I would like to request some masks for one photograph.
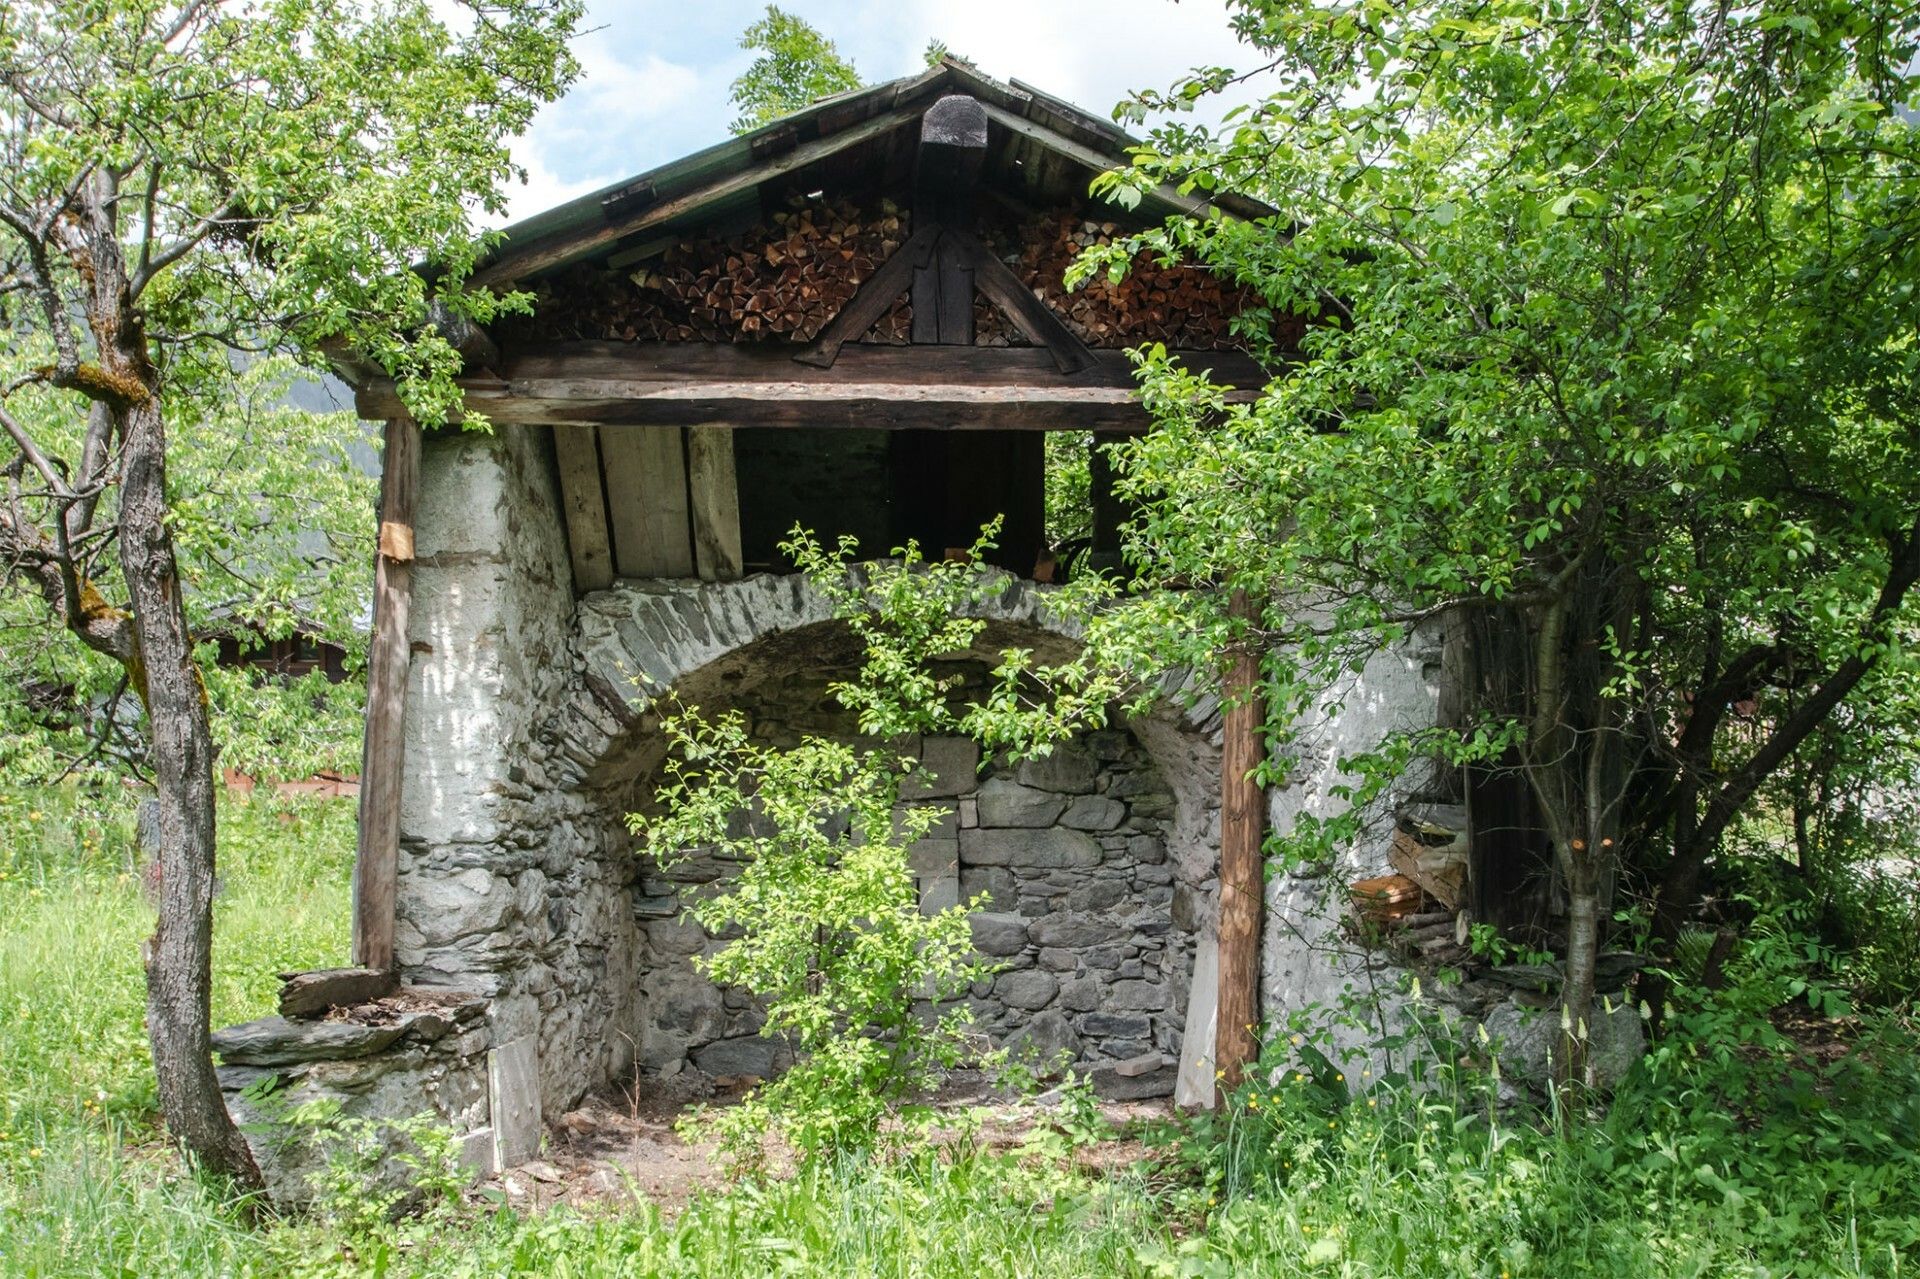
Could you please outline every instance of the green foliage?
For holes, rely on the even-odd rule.
[[[858,676],[830,686],[872,741],[850,744],[810,735],[785,751],[754,742],[742,716],[681,710],[661,725],[671,752],[655,794],[663,814],[631,818],[652,856],[665,866],[699,851],[739,865],[738,875],[691,907],[691,915],[715,935],[737,934],[715,955],[695,961],[715,980],[747,989],[767,1007],[761,1034],[786,1041],[797,1059],[786,1073],[710,1119],[732,1159],[756,1162],[767,1130],[778,1130],[806,1157],[871,1149],[885,1132],[895,1141],[912,1134],[930,1115],[899,1103],[931,1085],[966,1052],[970,1011],[955,1002],[988,969],[970,960],[969,902],[924,915],[906,850],[952,810],[939,805],[901,805],[901,784],[920,771],[917,758],[886,743],[957,728],[953,676],[939,672],[933,659],[969,647],[985,624],[958,614],[988,588],[986,575],[971,562],[924,563],[911,543],[898,563],[848,568],[852,539],[832,552],[799,529],[782,548],[808,573],[864,647]]]
[[[1112,1172],[1090,1176],[1070,1140],[1051,1148],[914,1150],[892,1160],[816,1161],[788,1180],[732,1184],[669,1214],[650,1204],[527,1214],[485,1204],[398,1222],[249,1221],[224,1188],[191,1175],[152,1141],[136,946],[149,921],[131,872],[131,805],[66,787],[9,793],[0,809],[0,913],[0,1273],[31,1279],[85,1275],[410,1276],[456,1279],[502,1274],[738,1277],[884,1275],[953,1279],[1005,1274],[1070,1279],[1342,1274],[1409,1279],[1541,1275],[1907,1276],[1920,1241],[1920,1088],[1914,1032],[1889,1016],[1850,1022],[1846,1057],[1811,1056],[1751,1013],[1808,969],[1790,922],[1765,925],[1778,939],[1752,960],[1764,989],[1744,995],[1745,959],[1725,994],[1684,1000],[1671,1035],[1625,1085],[1609,1119],[1570,1138],[1496,1118],[1467,1075],[1416,1087],[1343,1069],[1311,1033],[1279,1035],[1224,1117],[1173,1128]],[[344,953],[351,805],[255,801],[224,807],[216,1021],[231,1021],[271,1010],[274,970],[336,963]],[[1069,1134],[1091,1120],[1070,1100],[1059,1121]],[[103,1114],[83,1104],[104,1086]],[[312,873],[316,847],[330,869]]]
[[[929,1085],[964,1052],[969,1012],[951,1004],[985,969],[970,962],[969,903],[924,916],[905,850],[946,813],[937,806],[896,807],[901,783],[913,763],[885,749],[866,750],[810,736],[788,751],[755,744],[738,715],[705,717],[690,711],[668,716],[662,727],[672,753],[657,795],[666,815],[634,821],[656,861],[667,867],[697,850],[741,865],[737,877],[691,906],[691,916],[716,935],[738,934],[716,954],[695,961],[715,981],[745,989],[766,1005],[762,1034],[787,1042],[797,1059],[788,1072],[710,1118],[714,1130],[736,1164],[756,1163],[765,1132],[777,1129],[806,1157],[872,1148],[901,1099]],[[930,1000],[937,1012],[915,1006]]]
[[[1888,754],[1883,780],[1909,785],[1912,753],[1890,754],[1916,702],[1914,577],[1920,574],[1920,379],[1909,302],[1920,273],[1920,138],[1900,114],[1915,95],[1920,26],[1910,5],[1791,0],[1731,11],[1681,0],[1533,4],[1430,0],[1404,5],[1237,0],[1230,7],[1265,94],[1214,129],[1177,117],[1099,188],[1118,195],[1163,180],[1193,192],[1239,189],[1275,205],[1271,220],[1180,219],[1087,256],[1073,276],[1123,272],[1139,253],[1201,261],[1255,291],[1241,334],[1288,373],[1244,405],[1151,347],[1138,352],[1142,395],[1159,428],[1127,446],[1121,490],[1143,503],[1129,547],[1140,588],[1108,625],[1125,660],[1206,671],[1241,638],[1261,647],[1275,734],[1338,701],[1354,671],[1385,642],[1439,618],[1513,643],[1482,678],[1463,743],[1525,780],[1575,906],[1617,869],[1630,887],[1659,886],[1654,930],[1666,938],[1697,897],[1697,871],[1738,823],[1760,821],[1781,796],[1764,789],[1822,720],[1869,729],[1858,755]],[[1181,112],[1238,80],[1211,68],[1129,108]],[[1403,734],[1339,761],[1363,789],[1412,744]],[[1202,581],[1249,594],[1261,616],[1238,625],[1215,594],[1177,589]],[[1272,349],[1278,315],[1307,319],[1297,354]],[[1302,832],[1330,852],[1344,833],[1330,826]]]
[[[1045,437],[1045,527],[1047,539],[1053,546],[1090,539],[1093,530],[1090,457],[1095,438],[1091,432],[1048,432]]]
[[[731,85],[730,100],[740,113],[730,127],[735,134],[749,132],[827,96],[861,87],[862,82],[852,63],[840,55],[834,44],[803,19],[769,3],[764,16],[747,27],[740,40],[740,47],[760,55]]]
[[[337,1100],[323,1097],[293,1108],[284,1115],[290,1139],[311,1145],[323,1153],[322,1166],[310,1174],[316,1211],[324,1221],[353,1234],[370,1234],[408,1208],[439,1219],[457,1204],[468,1179],[459,1163],[459,1139],[429,1113],[402,1120],[379,1120],[344,1115]]]
[[[285,398],[297,370],[288,358],[257,359],[184,407],[195,413],[174,443],[169,469],[174,533],[188,624],[203,641],[200,662],[223,766],[275,777],[301,777],[323,768],[357,770],[364,694],[358,676],[365,649],[365,614],[371,599],[374,480],[358,462],[369,451],[365,429],[349,412],[316,413],[294,407]],[[88,648],[68,632],[47,630],[43,601],[9,591],[0,595],[0,721],[0,769],[19,783],[94,768],[122,772],[141,761],[142,712],[121,664]],[[299,634],[345,649],[351,678],[337,686],[316,675],[294,680],[214,666],[215,638],[226,635],[250,651]],[[80,451],[79,424],[50,413],[45,421],[49,446],[62,455]],[[103,558],[91,580],[109,598],[122,594],[118,564]]]

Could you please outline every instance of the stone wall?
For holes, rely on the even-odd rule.
[[[984,899],[971,924],[979,953],[1003,971],[977,983],[967,999],[978,1029],[993,1042],[1031,1050],[1047,1060],[1064,1051],[1108,1093],[1147,1096],[1169,1092],[1180,1046],[1192,952],[1191,929],[1174,927],[1174,894],[1201,887],[1178,885],[1167,848],[1177,804],[1170,784],[1132,732],[1120,727],[1082,735],[1044,759],[1019,764],[981,759],[966,739],[935,737],[908,744],[935,778],[910,790],[908,802],[936,809],[937,823],[909,851],[926,911]],[[733,870],[710,858],[692,858],[664,871],[646,864],[634,899],[642,935],[639,1053],[642,1067],[671,1077],[690,1069],[710,1076],[771,1075],[785,1063],[781,1045],[757,1035],[761,1017],[748,1000],[717,988],[696,971],[691,960],[722,945],[682,915],[687,898]],[[738,681],[720,706],[745,714],[755,737],[777,747],[795,745],[805,734],[853,740],[853,719],[832,697],[828,685],[848,672],[812,662],[762,674],[757,683]],[[962,699],[985,685],[984,665],[954,664]],[[636,786],[635,806],[646,804],[644,777]]]
[[[494,1163],[487,1053],[494,1043],[484,998],[447,993],[439,997],[411,995],[409,1008],[362,1022],[266,1018],[214,1032],[213,1045],[223,1061],[217,1073],[229,1108],[249,1140],[275,1203],[302,1204],[312,1197],[311,1177],[325,1162],[301,1132],[285,1129],[281,1122],[293,1108],[324,1099],[338,1103],[346,1116],[389,1121],[424,1115],[468,1137],[466,1158],[479,1170]]]

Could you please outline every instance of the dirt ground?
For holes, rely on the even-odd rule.
[[[704,1099],[653,1091],[636,1096],[616,1090],[593,1096],[549,1125],[543,1157],[497,1175],[476,1187],[475,1194],[499,1193],[517,1209],[536,1210],[559,1205],[589,1207],[651,1202],[671,1217],[701,1192],[719,1189],[730,1181],[711,1142],[687,1141],[675,1127],[697,1100],[720,1106],[739,1099],[749,1085],[729,1082]],[[1053,1093],[1014,1103],[962,1076],[933,1099],[936,1106],[958,1113],[985,1108],[976,1141],[993,1150],[1019,1146],[1035,1128],[1047,1122],[1059,1099]],[[1138,1135],[1141,1128],[1174,1115],[1170,1099],[1101,1103],[1101,1112],[1114,1131],[1114,1137],[1076,1152],[1078,1161],[1091,1172],[1104,1172],[1137,1165],[1151,1154]],[[777,1177],[792,1172],[792,1158],[782,1149],[769,1149],[768,1172]]]

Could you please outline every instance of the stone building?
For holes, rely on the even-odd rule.
[[[682,915],[683,894],[728,869],[700,859],[662,870],[638,854],[624,818],[647,804],[663,748],[653,707],[662,694],[744,713],[765,740],[852,732],[825,685],[856,657],[844,628],[777,547],[796,523],[879,556],[912,537],[937,554],[1001,516],[1004,589],[986,605],[978,663],[1010,644],[1065,655],[1075,632],[1050,614],[1042,433],[1070,430],[1083,445],[1146,429],[1124,347],[1157,340],[1244,389],[1267,380],[1229,330],[1246,298],[1200,270],[1143,263],[1130,280],[1065,294],[1058,275],[1079,249],[1177,211],[1259,217],[1252,202],[1149,190],[1131,212],[1089,198],[1089,179],[1126,161],[1127,135],[1063,102],[948,61],[921,76],[845,95],[513,227],[477,280],[534,292],[534,316],[460,333],[467,405],[491,418],[492,431],[417,430],[377,372],[340,357],[365,416],[388,424],[352,970],[295,976],[276,1017],[217,1036],[233,1106],[264,1076],[370,1114],[435,1113],[468,1136],[476,1163],[510,1165],[537,1150],[540,1121],[610,1082],[769,1075],[783,1064],[749,1000],[701,978],[690,961],[717,944]],[[1011,766],[951,737],[917,744],[933,781],[908,800],[942,806],[941,822],[911,853],[929,909],[986,893],[975,944],[1005,967],[971,996],[986,1033],[1072,1054],[1108,1094],[1211,1101],[1218,973],[1223,722],[1215,700],[1170,686],[1154,714],[1082,737],[1049,759]],[[1338,866],[1271,880],[1257,950],[1260,1010],[1274,1019],[1366,984],[1379,961],[1340,940],[1348,880],[1388,869],[1393,813]],[[1441,683],[1441,643],[1424,634],[1380,655],[1347,689],[1340,716],[1308,728],[1294,776],[1260,800],[1272,824],[1331,808],[1340,750],[1433,720]],[[1112,559],[1120,516],[1096,451],[1089,563]],[[298,1160],[265,1152],[279,1191],[296,1198]]]

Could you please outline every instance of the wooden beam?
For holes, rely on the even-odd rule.
[[[1216,1107],[1240,1084],[1259,1053],[1255,1030],[1259,1020],[1259,969],[1265,881],[1263,871],[1264,790],[1253,774],[1263,761],[1260,733],[1264,720],[1258,688],[1258,661],[1248,638],[1237,646],[1223,692],[1225,710],[1222,745],[1220,891],[1216,1069],[1221,1072],[1222,1086],[1216,1093]],[[1232,617],[1251,626],[1257,624],[1257,612],[1244,591],[1235,591],[1229,606]]]
[[[697,188],[654,202],[544,241],[535,240],[519,247],[508,243],[468,279],[469,286],[498,286],[579,260],[626,237],[686,215],[824,159],[917,120],[922,113],[914,107],[890,111],[799,146],[755,167],[724,175]]]
[[[1129,167],[1128,160],[1103,153],[1067,137],[1060,133],[990,103],[983,103],[983,108],[992,121],[1051,152],[1069,159],[1095,174]],[[1181,194],[1170,186],[1162,184],[1143,194],[1146,200],[1170,211],[1193,216],[1204,216],[1212,207],[1208,201]]]
[[[374,590],[374,629],[369,651],[367,703],[354,877],[353,958],[358,967],[383,971],[393,969],[399,826],[404,755],[405,712],[410,665],[409,616],[421,437],[418,427],[408,417],[394,416],[386,424],[382,466],[379,533]]]
[[[970,232],[956,231],[949,233],[973,269],[974,285],[1007,315],[1029,340],[1046,348],[1062,373],[1074,374],[1092,366],[1096,360],[1091,349],[1006,265]]]
[[[915,161],[914,213],[916,226],[937,221],[949,226],[965,228],[972,225],[972,195],[985,161],[988,141],[988,120],[981,102],[961,93],[940,98],[923,115]]]
[[[599,431],[600,450],[604,465],[616,570],[624,578],[681,578],[693,576],[694,564],[689,518],[687,474],[681,431],[676,427],[608,428]]]
[[[284,1017],[316,1016],[336,1007],[357,1005],[381,998],[397,987],[397,976],[391,968],[339,968],[306,972],[281,974],[283,983],[278,1002],[280,1015]]]
[[[509,361],[504,379],[463,379],[466,403],[501,423],[692,425],[726,422],[733,427],[840,427],[872,429],[1146,430],[1152,423],[1135,398],[1133,366],[1123,351],[1094,351],[1090,367],[1063,377],[1046,350],[1028,348],[847,346],[829,370],[794,364],[785,346],[582,342],[531,350]],[[1185,364],[1235,388],[1228,400],[1249,403],[1272,377],[1258,362],[1237,352],[1176,352]],[[363,387],[356,400],[362,417],[379,418],[401,411],[392,383],[380,380]]]
[[[795,362],[822,368],[832,368],[844,344],[861,338],[911,286],[916,270],[928,264],[942,230],[936,222],[919,226],[861,286],[832,321],[823,327],[809,347],[791,357]]]
[[[582,594],[611,586],[614,574],[609,524],[602,484],[602,467],[595,429],[589,425],[563,424],[552,426],[559,472],[561,494],[576,592]]]
[[[696,573],[704,581],[733,581],[742,577],[744,565],[732,428],[717,426],[695,426],[687,431],[687,464]]]

